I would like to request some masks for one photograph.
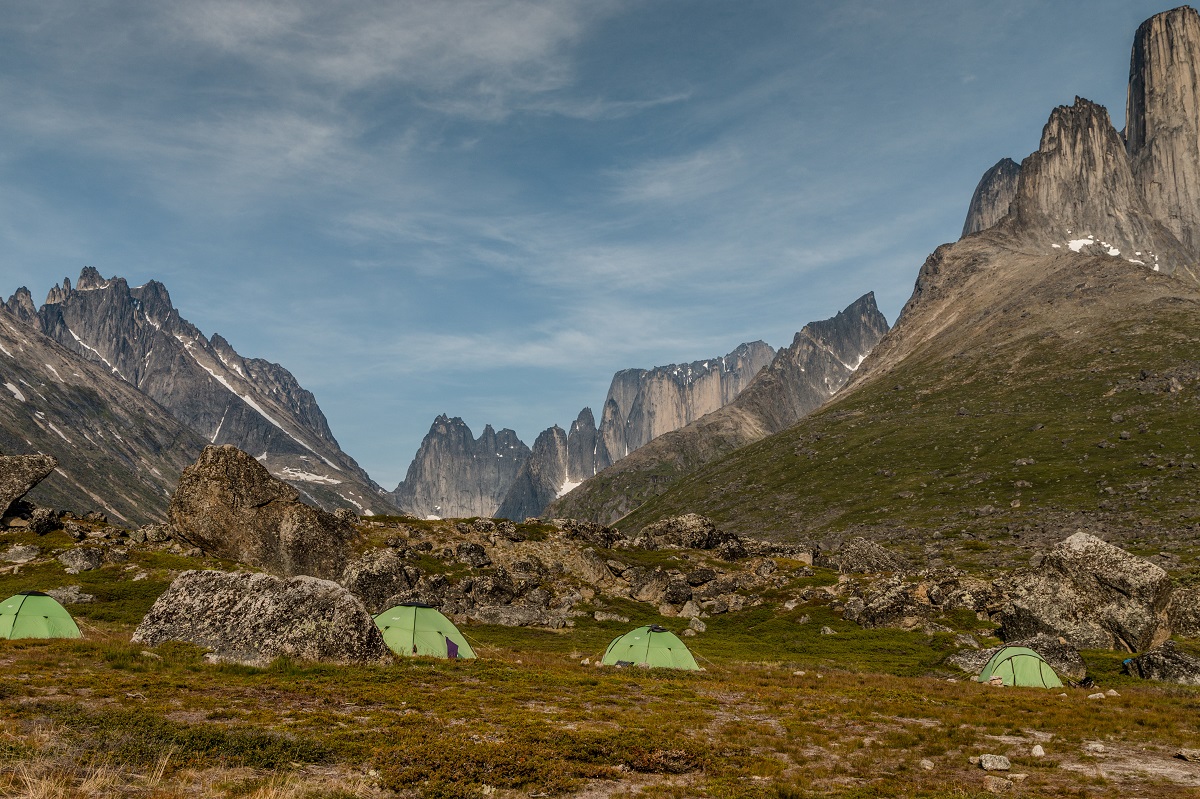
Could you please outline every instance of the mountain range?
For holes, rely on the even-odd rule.
[[[743,344],[726,355],[689,363],[618,371],[612,379],[598,427],[590,408],[584,408],[567,432],[555,424],[541,433],[529,450],[510,429],[494,433],[490,425],[476,441],[462,420],[438,416],[421,446],[406,478],[392,494],[398,507],[416,516],[494,516],[519,520],[546,512],[591,515],[590,509],[560,497],[589,495],[594,485],[609,486],[612,479],[622,480],[621,510],[667,486],[660,470],[648,475],[644,464],[670,458],[680,470],[787,426],[834,395],[889,326],[869,293],[829,320],[806,324],[789,347],[776,352],[762,341]],[[675,454],[672,442],[687,441],[685,453]],[[629,485],[629,475],[638,475],[639,487]],[[700,432],[676,433],[698,424]]]
[[[1200,518],[1200,475],[1195,456],[1200,439],[1194,423],[1200,380],[1195,354],[1200,343],[1200,206],[1195,202],[1200,186],[1200,14],[1185,6],[1148,19],[1136,32],[1131,58],[1125,129],[1117,131],[1104,108],[1082,98],[1051,111],[1037,150],[1019,164],[1004,159],[984,176],[969,207],[962,240],[940,247],[925,261],[901,316],[835,398],[794,426],[695,470],[621,520],[631,529],[682,511],[703,512],[728,529],[782,537],[826,539],[861,533],[924,549],[926,557],[954,547],[975,558],[1034,547],[1039,539],[1083,528],[1156,551],[1164,539],[1194,538]],[[612,518],[597,504],[592,518]]]
[[[27,288],[20,288],[5,302],[6,328],[21,339],[11,366],[29,368],[29,356],[56,345],[55,352],[72,355],[71,365],[57,372],[94,381],[97,372],[109,378],[95,389],[101,396],[119,400],[129,412],[139,407],[154,411],[144,423],[158,426],[165,414],[190,435],[180,436],[181,448],[170,457],[197,456],[204,443],[231,443],[252,454],[277,476],[292,483],[316,503],[329,508],[346,507],[361,513],[393,511],[385,493],[338,445],[315,399],[285,368],[261,359],[244,358],[219,334],[208,338],[174,309],[165,286],[155,281],[133,288],[121,277],[106,279],[94,268],[86,267],[73,286],[69,278],[51,288],[44,304],[37,309]],[[10,398],[20,406],[11,408],[9,435],[36,427],[39,413],[64,432],[93,423],[95,416],[41,404],[47,383],[31,374],[19,377],[39,400]],[[127,512],[141,520],[161,518],[167,504],[163,496]],[[162,481],[172,485],[186,459],[159,470]],[[139,402],[132,403],[111,384],[115,381],[140,393]],[[68,508],[95,501],[86,490],[64,503]],[[108,438],[121,438],[123,426],[103,423]],[[44,450],[57,456],[69,433],[58,446]],[[84,362],[97,368],[81,371],[75,362]]]

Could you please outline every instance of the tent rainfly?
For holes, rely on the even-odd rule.
[[[0,604],[0,638],[11,639],[34,638],[82,638],[78,626],[65,608],[49,595],[36,591],[25,591],[10,597]]]
[[[1002,678],[1003,686],[1059,688],[1063,687],[1063,683],[1053,669],[1040,654],[1030,648],[1009,646],[998,651],[987,663],[977,679],[983,684],[996,677]]]
[[[452,659],[475,659],[476,655],[469,643],[452,622],[432,606],[410,601],[381,612],[373,618],[380,629],[385,642],[393,652],[406,656],[420,655]]]
[[[640,627],[615,638],[609,645],[601,661],[604,665],[641,665],[688,670],[700,670],[693,656],[684,643],[673,633],[658,625]]]

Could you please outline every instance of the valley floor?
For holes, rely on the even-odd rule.
[[[279,661],[264,669],[206,663],[197,648],[172,643],[152,650],[129,644],[130,626],[84,618],[84,641],[0,641],[0,795],[51,797],[431,797],[571,795],[593,797],[969,797],[990,795],[988,785],[1022,796],[1189,798],[1200,792],[1200,764],[1177,758],[1180,748],[1200,749],[1200,689],[1135,682],[1120,675],[1117,653],[1084,653],[1099,688],[1050,691],[985,687],[939,666],[950,636],[860,629],[841,621],[832,636],[806,630],[801,608],[764,607],[723,618],[689,642],[707,669],[700,673],[599,668],[581,662],[596,657],[612,633],[602,623],[560,632],[475,626],[465,628],[482,656],[476,661],[405,660],[383,667],[308,665]],[[990,776],[968,759],[987,753],[1009,756],[1012,771]],[[745,646],[759,635],[770,637],[761,662]],[[1107,688],[1117,692],[1100,700],[1088,696]],[[1039,743],[1046,756],[1030,754]]]

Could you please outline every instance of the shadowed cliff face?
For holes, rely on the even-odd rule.
[[[1150,211],[1193,254],[1200,254],[1200,73],[1200,15],[1192,8],[1185,6],[1153,16],[1140,26],[1135,36],[1131,57],[1126,116],[1127,145],[1135,182]]]
[[[1010,205],[1016,195],[1020,166],[1010,158],[1004,158],[985,173],[976,188],[971,200],[961,236],[966,236],[992,227],[1008,213]]]

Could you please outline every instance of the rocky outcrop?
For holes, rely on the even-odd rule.
[[[228,443],[262,456],[264,464],[278,477],[292,482],[315,502],[328,508],[351,507],[359,512],[392,510],[382,491],[337,444],[315,399],[284,367],[259,359],[243,358],[219,334],[208,338],[174,309],[166,287],[156,281],[132,288],[122,277],[104,278],[93,267],[86,267],[74,286],[68,278],[53,288],[34,319],[28,319],[29,302],[18,292],[8,302],[21,318],[81,358],[98,365],[161,405],[179,422],[212,444]]]
[[[825,403],[844,386],[888,328],[887,321],[878,310],[873,294],[864,295],[831,319],[806,324],[789,347],[779,351],[772,360],[738,396],[719,409],[678,430],[661,436],[550,505],[546,512],[551,515],[590,519],[602,523],[612,523],[645,501],[665,491],[678,479],[716,458],[786,428]]]
[[[1010,205],[1016,195],[1020,170],[1020,166],[1010,158],[1003,158],[983,175],[972,196],[962,233],[963,237],[993,227],[1008,213]]]
[[[1200,660],[1179,650],[1175,641],[1167,640],[1149,651],[1125,661],[1124,668],[1127,674],[1144,679],[1178,683],[1188,685],[1200,685]]]
[[[976,613],[984,611],[994,599],[994,592],[990,582],[952,570],[922,573],[914,580],[898,575],[886,578],[854,590],[854,594],[845,601],[842,613],[844,619],[868,628],[925,629],[937,623],[937,619],[958,610],[966,610]],[[892,561],[874,561],[878,565],[885,565]]]
[[[59,463],[52,455],[34,455],[0,456],[0,517],[7,515],[10,507],[55,470]]]
[[[719,556],[726,560],[735,560],[746,556],[746,548],[738,536],[721,531],[710,519],[693,513],[661,520],[645,527],[631,545],[635,548],[654,550],[669,548],[680,549],[716,550]]]
[[[1029,637],[1043,633],[1061,637],[1078,649],[1121,649],[1133,652],[1147,649],[1165,639],[1169,633],[1166,610],[1170,597],[1170,578],[1161,568],[1081,531],[1069,537],[1046,555],[1039,566],[1017,571],[1000,585],[1007,599],[994,618],[999,619],[1005,640]]]
[[[277,479],[249,455],[230,445],[205,447],[197,462],[183,471],[168,511],[175,536],[209,554],[247,564],[284,576],[308,575],[330,579],[340,579],[347,560],[350,542],[355,533],[353,527],[333,515],[299,501],[299,494],[293,487]]]
[[[1200,254],[1200,16],[1192,7],[1182,6],[1149,18],[1137,29],[1131,54],[1125,133],[1134,181],[1151,214],[1168,228],[1193,256]]]
[[[286,580],[265,574],[187,571],[177,577],[151,608],[133,635],[132,642],[156,646],[167,641],[187,641],[209,650],[208,659],[263,667],[279,657],[334,663],[385,662],[390,659],[388,649],[370,614],[357,599],[336,583],[304,576]]]
[[[392,494],[395,504],[406,513],[422,518],[493,517],[530,454],[529,449],[510,428],[496,432],[487,424],[477,440],[462,418],[441,415],[434,420],[404,478]]]

